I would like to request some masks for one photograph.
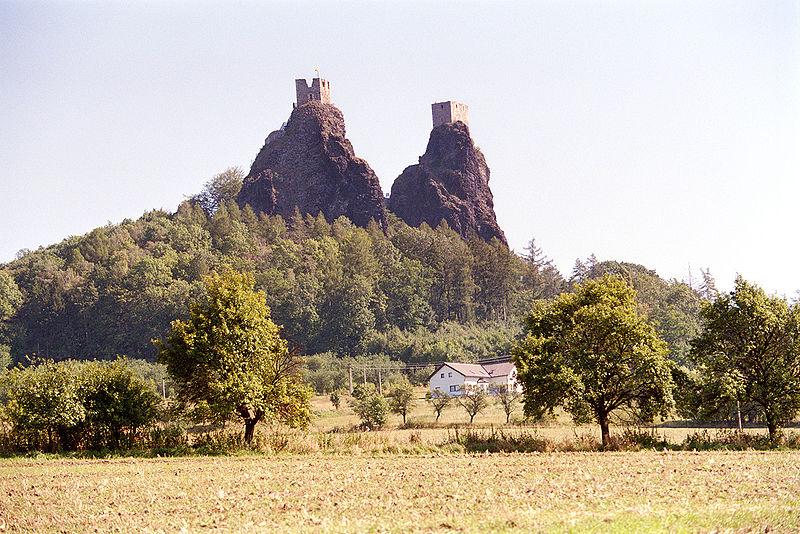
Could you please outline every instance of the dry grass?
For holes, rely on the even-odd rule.
[[[583,453],[416,456],[363,456],[294,455],[164,459],[74,460],[0,460],[0,526],[10,531],[202,531],[214,529],[270,532],[591,531],[598,532],[731,530],[792,532],[800,530],[800,454],[795,452],[735,452],[673,453],[641,452],[633,453]]]
[[[399,416],[392,415],[386,429],[370,433],[377,437],[371,439],[400,446],[409,442],[412,436],[416,442],[436,446],[452,437],[454,426],[468,427],[469,418],[464,409],[454,403],[445,410],[437,425],[430,405],[424,399],[424,389],[419,388],[417,400],[408,418],[411,428],[401,428],[403,422]],[[506,415],[497,404],[491,404],[487,410],[477,415],[472,428],[484,429],[495,428],[510,434],[519,433],[531,434],[556,443],[579,440],[601,440],[598,425],[574,425],[568,415],[560,413],[555,420],[540,424],[525,424],[522,420],[522,409],[519,405],[513,416],[511,425],[505,425]],[[358,418],[343,399],[339,410],[335,410],[326,396],[315,396],[312,403],[316,416],[313,421],[312,432],[328,433],[333,430],[350,431],[359,424]],[[673,444],[680,444],[687,436],[704,430],[697,428],[673,427],[657,427],[649,430],[657,437]],[[766,434],[766,428],[745,429],[750,434]],[[620,434],[625,428],[619,425],[611,427],[612,434]],[[713,436],[719,431],[727,432],[731,430],[709,428],[708,432]],[[799,432],[797,428],[785,430],[787,434]]]

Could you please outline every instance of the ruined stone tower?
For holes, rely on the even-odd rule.
[[[455,101],[446,101],[432,104],[433,128],[443,124],[453,123],[459,121],[469,125],[469,109],[467,105],[463,103]],[[299,88],[298,93],[299,96]]]
[[[319,78],[313,78],[310,88],[305,79],[296,79],[296,106],[299,106],[309,101],[318,101],[325,104],[331,104],[331,87],[329,81]]]

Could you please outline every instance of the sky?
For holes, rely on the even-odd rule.
[[[800,197],[800,1],[738,1],[368,2],[263,3],[259,2],[0,2],[0,262],[11,260],[20,249],[34,249],[159,207],[173,211],[182,199],[199,191],[207,179],[233,165],[248,169],[268,133],[287,120],[292,108],[295,78],[313,78],[316,68],[331,82],[334,103],[344,112],[348,136],[358,155],[370,162],[387,194],[394,179],[424,152],[431,126],[430,103],[454,98],[470,105],[470,129],[489,163],[497,218],[512,247],[520,253],[532,237],[567,276],[577,257],[639,262],[667,278],[698,280],[700,268],[709,268],[722,289],[730,288],[737,273],[772,291],[792,298],[800,288],[800,243],[797,210]]]

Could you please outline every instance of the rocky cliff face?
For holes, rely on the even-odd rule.
[[[385,228],[386,220],[383,194],[377,177],[366,161],[355,156],[351,143],[346,139],[343,114],[333,105],[312,101],[295,108],[284,128],[271,133],[256,158],[238,196],[239,205],[249,204],[255,211],[281,215],[285,218],[289,218],[297,207],[301,213],[315,215],[322,212],[329,221],[343,215],[359,226],[365,226],[373,219]]]
[[[497,223],[493,205],[493,197],[488,185],[490,172],[483,155],[471,138],[468,127],[462,121],[439,125],[432,130],[425,154],[420,159],[418,164],[407,167],[393,184],[388,208],[408,224],[415,227],[424,222],[433,227],[445,219],[451,228],[464,237],[476,235],[488,242],[494,236],[506,244],[506,238]]]

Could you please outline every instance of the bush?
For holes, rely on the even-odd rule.
[[[780,448],[788,448],[795,449],[800,448],[800,438],[797,434],[785,435],[781,434],[779,439],[771,439],[769,435],[761,434],[752,434],[735,430],[714,432],[713,436],[708,429],[688,435],[680,446],[686,450],[745,450],[749,449],[758,450],[766,450]]]
[[[25,368],[16,367],[3,373],[0,379],[0,396],[3,402],[4,417],[11,426],[11,441],[14,448],[25,450],[31,449],[53,451],[59,449],[59,442],[65,442],[73,446],[74,436],[79,428],[86,421],[86,409],[81,402],[78,387],[79,381],[74,369],[69,366],[48,361]]]
[[[330,393],[329,399],[334,409],[338,411],[340,407],[341,401],[341,397],[340,392],[339,390],[335,390]]]
[[[669,449],[676,448],[657,434],[646,430],[626,428],[621,435],[616,436],[612,436],[609,449],[616,450]]]
[[[508,433],[501,430],[497,431],[493,428],[487,433],[470,429],[465,432],[461,432],[456,428],[454,436],[447,442],[462,446],[466,452],[549,452],[555,449],[553,442],[529,433]]]
[[[133,446],[141,429],[153,423],[157,418],[160,399],[152,387],[121,359],[111,363],[99,362],[89,362],[81,365],[80,390],[81,401],[86,410],[89,446],[93,448],[106,447],[114,449]]]
[[[381,428],[387,421],[389,410],[389,405],[385,398],[379,394],[373,384],[369,383],[365,384],[361,384],[354,388],[353,397],[350,403],[352,409],[361,420],[361,427],[370,430],[376,430]]]
[[[157,418],[160,398],[153,388],[121,359],[114,362],[35,362],[27,367],[16,367],[0,375],[0,396],[3,406],[3,416],[10,428],[7,444],[15,450],[66,450],[133,447],[143,435],[142,431],[153,424]]]

